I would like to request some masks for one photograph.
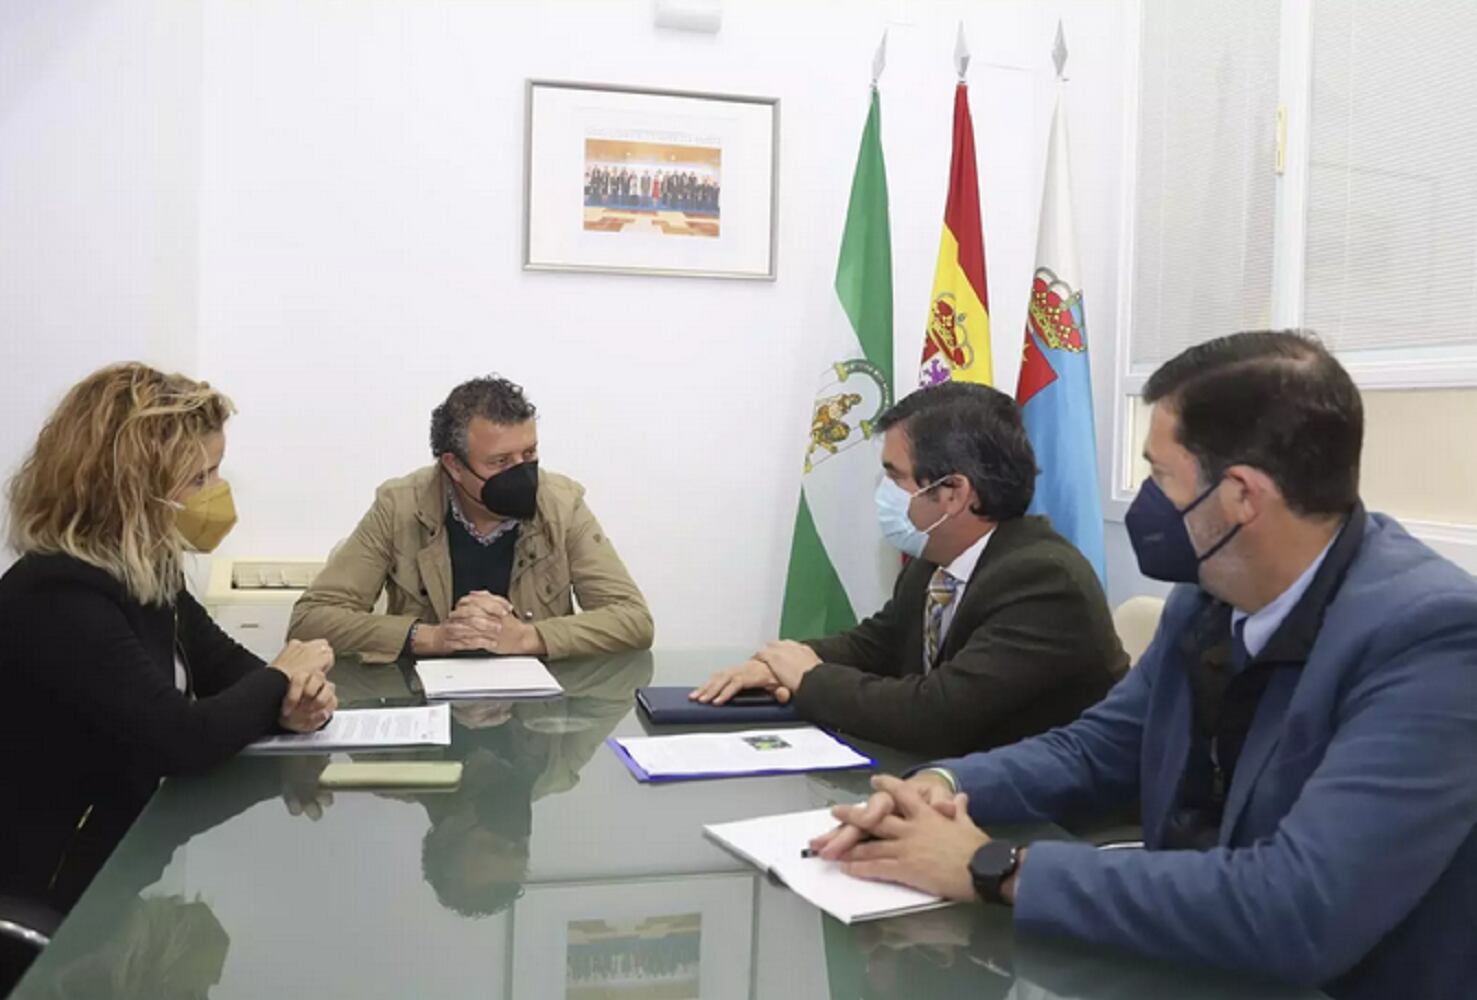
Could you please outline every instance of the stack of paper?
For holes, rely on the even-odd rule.
[[[759,868],[776,876],[798,895],[847,924],[952,905],[945,899],[895,884],[862,880],[846,874],[840,863],[802,856],[811,839],[835,828],[837,824],[827,808],[706,826],[704,832]]]
[[[607,741],[633,774],[642,781],[725,777],[874,767],[875,762],[826,732],[810,726],[725,733],[702,733],[636,738],[612,738]]]
[[[563,688],[540,660],[528,657],[490,657],[470,659],[428,659],[417,661],[416,670],[428,700],[513,699],[547,698],[562,694]]]
[[[248,746],[243,752],[249,754],[281,754],[387,750],[409,747],[450,745],[450,708],[446,705],[424,707],[350,710],[339,711],[322,730],[306,734],[287,734],[263,738]]]

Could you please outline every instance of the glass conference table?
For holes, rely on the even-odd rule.
[[[906,997],[1230,1000],[1318,996],[1216,972],[1167,966],[1065,942],[1016,937],[1007,908],[967,905],[849,927],[835,921],[704,837],[702,825],[855,800],[867,792],[866,773],[765,777],[655,785],[638,784],[603,743],[608,736],[643,733],[632,692],[649,683],[692,684],[748,652],[715,650],[633,654],[555,664],[567,696],[552,701],[456,705],[451,747],[396,756],[464,761],[463,781],[455,791],[411,794],[317,789],[324,757],[243,758],[205,777],[168,780],[15,993],[16,998],[304,997],[631,1000]],[[411,695],[406,668],[342,663],[334,674],[344,706],[377,704]],[[915,762],[860,742],[889,771]]]

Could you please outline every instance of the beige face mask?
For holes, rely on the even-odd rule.
[[[213,551],[237,522],[237,515],[228,481],[222,480],[196,492],[176,507],[176,526],[179,533],[195,551],[205,553]]]

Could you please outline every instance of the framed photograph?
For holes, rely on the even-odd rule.
[[[775,278],[779,99],[676,92],[534,80],[527,83],[524,268],[771,280]]]
[[[512,996],[590,1000],[748,1000],[751,994],[755,877],[752,873],[541,885],[531,883],[514,907]]]

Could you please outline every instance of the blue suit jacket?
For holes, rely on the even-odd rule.
[[[1444,1000],[1477,996],[1477,583],[1383,515],[1368,515],[1360,544],[1322,616],[1302,668],[1276,671],[1259,704],[1227,795],[1218,846],[1207,851],[1160,850],[1191,754],[1193,700],[1183,637],[1211,599],[1196,587],[1179,587],[1169,598],[1157,635],[1141,661],[1102,703],[1068,726],[1000,750],[942,762],[956,774],[980,824],[1050,820],[1109,809],[1141,795],[1146,851],[1097,851],[1083,844],[1033,844],[1020,875],[1014,920],[1021,929],[1082,939],[1173,961],[1209,963],[1323,988],[1339,998]]]

